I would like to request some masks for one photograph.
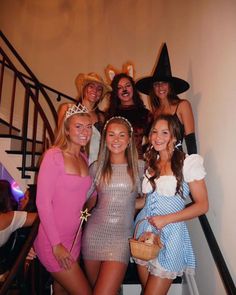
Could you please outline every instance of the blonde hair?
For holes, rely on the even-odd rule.
[[[68,138],[67,132],[68,132],[71,119],[74,116],[87,117],[91,118],[90,117],[89,113],[77,113],[73,115],[66,119],[65,118],[66,112],[65,112],[63,120],[59,125],[54,142],[53,147],[57,147],[63,150],[67,148],[70,141],[69,136]]]
[[[126,149],[125,154],[127,161],[128,166],[127,167],[127,171],[131,178],[133,185],[133,191],[136,186],[136,184],[138,177],[138,155],[137,150],[135,144],[133,129],[131,125],[128,120],[122,117],[113,117],[107,121],[104,127],[101,139],[100,149],[97,164],[98,162],[98,167],[95,179],[96,185],[109,184],[111,179],[112,173],[112,169],[110,159],[110,152],[106,145],[106,141],[107,129],[110,124],[115,123],[123,125],[127,128],[130,141]]]

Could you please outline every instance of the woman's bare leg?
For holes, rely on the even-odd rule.
[[[63,270],[59,272],[50,273],[57,282],[65,291],[71,295],[91,295],[92,291],[86,278],[83,272],[77,263],[73,263],[71,269],[67,270]],[[60,286],[55,285],[57,289],[55,289],[55,291],[60,293],[55,293],[55,295],[59,295],[63,294],[61,288],[58,287]]]
[[[127,265],[123,263],[119,262],[111,261],[105,261],[101,263],[99,274],[96,282],[94,290],[93,295],[117,295],[119,289],[122,283],[127,269]]]
[[[92,288],[94,288],[95,284],[97,280],[101,264],[101,261],[91,260],[84,260],[84,266],[86,275]]]
[[[157,295],[155,294],[162,295],[166,295],[172,283],[172,280],[170,279],[164,279],[157,276],[151,275],[149,275],[144,291],[144,295]]]
[[[138,265],[137,263],[136,267],[137,265],[137,269],[140,282],[142,286],[143,291],[144,290],[148,279],[149,273],[146,266]]]
[[[54,280],[53,285],[53,295],[68,295],[68,294],[65,290],[58,282]]]

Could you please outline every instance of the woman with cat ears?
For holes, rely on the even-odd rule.
[[[133,128],[127,119],[119,116],[116,116],[109,119],[106,123],[103,130],[98,161],[93,163],[90,167],[90,174],[93,179],[93,186],[90,193],[95,192],[88,201],[94,203],[97,197],[97,202],[87,223],[83,231],[82,246],[82,253],[86,273],[92,287],[94,295],[100,295],[104,294],[117,295],[125,275],[130,256],[129,244],[128,239],[133,235],[133,222],[135,211],[135,206],[141,191],[141,181],[144,171],[144,162],[138,158],[134,137],[134,133]]]
[[[136,87],[133,78],[134,72],[132,63],[128,63],[123,66],[122,72],[120,73],[115,69],[111,66],[106,67],[106,74],[110,76],[112,90],[110,100],[110,105],[107,112],[108,112],[107,118],[109,119],[113,116],[121,116],[127,119],[131,124],[134,130],[135,141],[138,152],[139,159],[143,159],[143,155],[145,150],[145,146],[150,128],[153,121],[153,116],[151,112],[145,107],[144,103],[139,94]]]

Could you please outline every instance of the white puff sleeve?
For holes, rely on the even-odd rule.
[[[183,168],[183,175],[184,179],[186,182],[190,182],[196,180],[200,180],[204,178],[206,174],[205,167],[204,169],[203,163],[203,159],[200,155],[196,154],[191,154],[185,158]]]

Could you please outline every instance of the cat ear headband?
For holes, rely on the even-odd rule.
[[[132,62],[127,62],[124,64],[123,65],[121,70],[119,70],[113,66],[109,64],[105,69],[105,73],[108,83],[111,83],[115,75],[119,74],[120,73],[124,73],[133,78],[134,78],[135,75],[134,66]]]

